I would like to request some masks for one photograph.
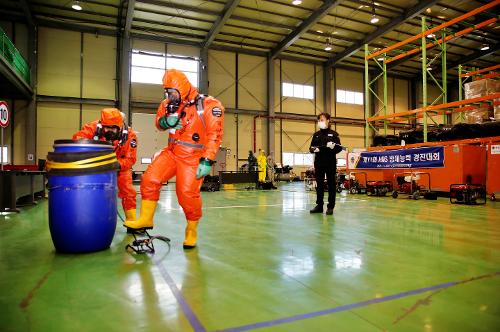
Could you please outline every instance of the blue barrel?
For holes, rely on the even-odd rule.
[[[55,140],[54,145],[54,152],[49,152],[46,166],[48,171],[49,203],[49,224],[52,240],[57,251],[67,253],[81,253],[98,251],[109,248],[115,233],[117,218],[117,171],[119,167],[112,144],[88,140]]]

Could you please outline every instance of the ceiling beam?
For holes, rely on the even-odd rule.
[[[165,36],[152,35],[148,34],[141,33],[131,32],[131,38],[146,40],[160,41],[161,42],[173,44],[178,45],[185,45],[197,47],[200,47],[200,43],[184,39],[185,38],[176,38]]]
[[[204,49],[208,49],[212,43],[219,32],[231,16],[234,11],[239,4],[241,0],[229,0],[226,4],[221,14],[214,23],[211,28],[205,40],[204,40],[202,48]]]
[[[127,10],[125,20],[125,27],[124,32],[125,38],[129,38],[130,36],[130,32],[132,24],[134,14],[135,0],[128,0]]]
[[[113,8],[118,9],[120,8],[120,4],[115,4],[102,2],[100,1],[90,0],[86,0],[83,2],[93,4],[101,6],[109,7]]]
[[[77,24],[68,22],[52,20],[42,17],[37,17],[37,21],[39,26],[52,28],[64,30],[75,31],[94,34],[112,36],[116,36],[117,34],[116,29],[116,25],[108,25],[109,28],[91,26],[82,24]]]
[[[99,27],[93,27],[85,25],[66,22],[49,20],[41,17],[36,19],[40,26],[49,27],[66,30],[74,31],[111,36],[117,36],[116,25],[109,25],[116,29],[106,29]],[[144,33],[139,33],[132,30],[129,37],[146,40],[151,40],[180,45],[187,45],[191,46],[200,47],[200,43],[191,41],[184,38],[179,38],[164,36],[153,35]],[[4,13],[1,9],[0,14]]]
[[[76,12],[68,6],[64,6],[48,4],[35,2],[31,2],[31,6],[35,6],[34,13],[41,13],[41,8],[45,15],[52,15],[58,12],[51,10],[52,9],[60,10],[66,12],[71,14],[65,17],[72,19],[78,18],[78,16],[73,16]],[[115,19],[118,15],[103,13],[99,12],[90,10],[83,9],[78,11],[79,15],[83,14],[87,14],[100,17],[111,18]],[[44,10],[47,10],[46,14]]]
[[[274,58],[291,45],[303,34],[308,31],[311,27],[322,19],[333,8],[337,6],[340,2],[340,0],[327,0],[329,1],[324,1],[322,5],[316,10],[306,19],[294,30],[277,45],[271,52],[271,58]]]
[[[418,15],[422,12],[427,8],[432,6],[440,0],[422,0],[414,6],[408,9],[401,15],[393,18],[390,22],[367,35],[361,40],[353,45],[342,52],[330,58],[327,64],[329,66],[333,66],[338,62],[348,57],[359,50],[363,45],[371,42],[397,26],[414,17]]]
[[[136,6],[135,10],[133,11],[138,12],[142,12],[152,14],[162,15],[167,17],[184,19],[187,20],[206,23],[212,24],[213,20],[206,19],[190,16],[189,15],[177,14],[172,12],[168,13],[166,12],[138,7]],[[170,19],[163,19],[163,22],[159,22],[159,24],[163,24],[166,21],[170,21]],[[187,25],[190,26],[189,22]]]
[[[139,0],[138,3],[141,3],[153,5],[164,8],[171,8],[180,10],[185,11],[189,11],[197,13],[211,15],[215,16],[219,16],[221,14],[217,11],[211,10],[209,9],[201,8],[201,6],[196,7],[194,6],[184,5],[177,3],[172,3],[171,1],[165,2],[166,1],[152,0]],[[177,12],[173,15],[178,14]]]

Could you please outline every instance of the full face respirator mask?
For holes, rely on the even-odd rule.
[[[166,110],[167,114],[172,114],[177,112],[179,108],[181,103],[180,92],[176,89],[171,88],[167,88],[166,90],[165,88],[165,97],[169,102],[166,107]]]

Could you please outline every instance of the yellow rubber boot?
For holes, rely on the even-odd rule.
[[[191,249],[195,247],[196,246],[197,238],[197,231],[198,221],[189,221],[188,219],[187,224],[185,231],[185,240],[183,243],[183,248],[186,249]]]
[[[137,219],[136,214],[136,209],[128,209],[130,210],[125,210],[125,214],[127,222],[128,221],[132,221]]]
[[[153,218],[157,204],[157,201],[145,200],[141,200],[141,211],[139,219],[135,220],[125,220],[124,226],[131,229],[153,229]]]

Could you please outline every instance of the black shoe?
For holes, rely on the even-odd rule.
[[[326,215],[333,215],[333,208],[327,208]]]
[[[311,210],[310,209],[310,213],[323,213],[323,206],[317,205]]]

